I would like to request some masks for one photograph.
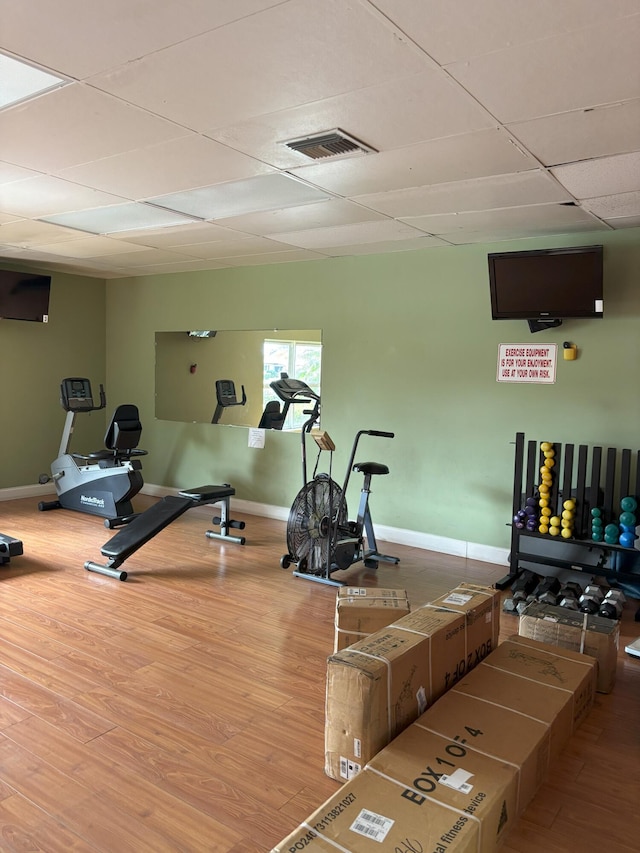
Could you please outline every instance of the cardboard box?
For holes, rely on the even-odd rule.
[[[381,749],[418,717],[431,704],[484,658],[497,644],[499,628],[499,592],[491,588],[465,585],[432,603],[418,608],[385,628],[329,657],[327,665],[325,740],[325,772],[335,780],[351,779]]]
[[[516,810],[519,814],[532,799],[545,776],[548,769],[550,750],[550,728],[549,724],[516,711],[461,692],[454,688],[442,697],[421,717],[410,728],[424,729],[445,736],[453,743],[462,744],[467,751],[489,756],[514,768],[517,772]]]
[[[519,635],[556,646],[589,655],[598,661],[598,672],[597,691],[603,693],[610,693],[615,684],[620,630],[619,621],[581,613],[564,608],[533,601],[519,618]]]
[[[587,714],[593,703],[597,674],[597,663],[590,657],[514,635],[500,645],[487,660],[455,687],[455,691],[479,698],[498,707],[508,708],[548,726],[550,738],[549,748],[550,760],[558,756],[568,739]]]
[[[476,853],[493,853],[518,812],[518,770],[514,765],[470,749],[464,743],[413,724],[371,760],[366,768],[400,783],[386,807],[394,809],[396,800],[407,799],[415,806],[416,818],[411,827],[418,824],[418,813],[422,812],[425,822],[430,822],[435,804],[447,807],[451,814],[469,818],[474,823],[482,822],[482,829],[475,849]]]
[[[436,853],[452,851],[456,853],[478,853],[479,824],[472,817],[460,814],[436,802],[429,804],[427,821],[425,812],[409,799],[402,796],[403,789],[395,781],[386,779],[372,770],[366,769],[345,785],[291,834],[273,849],[271,853],[298,853],[303,850],[312,853],[378,853],[389,851]],[[443,839],[450,839],[445,848]]]
[[[406,590],[373,588],[374,587],[340,587],[336,597],[334,653],[339,651],[383,628],[410,612],[410,606],[407,596]]]
[[[525,808],[543,778],[553,733],[566,741],[590,709],[595,693],[597,666],[595,659],[514,635],[504,643],[367,764],[359,774],[348,781],[287,838],[273,849],[272,853],[296,853],[304,848],[319,853],[377,853],[385,850],[412,853],[493,853]],[[497,674],[508,681],[511,688],[497,696],[492,678]],[[548,700],[555,696],[562,699],[554,704],[563,721],[559,727]],[[537,715],[542,707],[548,712],[544,720]]]
[[[466,655],[466,662],[461,668],[460,677],[472,668],[498,645],[500,622],[501,596],[498,591],[490,587],[468,583],[462,583],[445,595],[432,601],[427,607],[439,607],[465,615]]]

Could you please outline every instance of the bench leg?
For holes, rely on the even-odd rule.
[[[213,524],[219,526],[220,531],[207,530],[205,534],[208,538],[219,539],[234,542],[241,545],[245,544],[246,540],[244,536],[235,536],[228,533],[231,528],[239,529],[243,530],[246,524],[242,521],[238,521],[230,519],[230,498],[226,497],[217,502],[220,506],[220,516],[215,516],[211,519]]]

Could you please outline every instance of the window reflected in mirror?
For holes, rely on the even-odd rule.
[[[284,373],[303,382],[319,395],[321,390],[322,330],[223,330],[199,329],[195,330],[156,333],[155,388],[155,415],[159,419],[183,422],[194,422],[251,427],[268,426],[271,420],[264,415],[274,411],[279,398],[269,385]],[[277,429],[298,430],[307,417],[303,414],[304,404],[289,406],[284,423],[280,420]]]

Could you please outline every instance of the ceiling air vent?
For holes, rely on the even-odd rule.
[[[314,160],[332,157],[352,156],[361,154],[376,153],[376,150],[366,145],[338,129],[283,142],[290,149],[296,151]]]

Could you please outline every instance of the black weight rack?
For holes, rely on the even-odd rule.
[[[579,571],[605,578],[612,583],[616,581],[640,585],[640,550],[591,540],[591,509],[597,507],[601,510],[604,524],[618,522],[622,497],[633,496],[638,500],[640,491],[640,451],[584,445],[564,444],[553,442],[554,456],[553,480],[548,498],[553,514],[561,515],[563,501],[572,498],[576,501],[573,536],[568,539],[521,529],[511,522],[511,548],[509,556],[509,573],[495,585],[500,589],[507,589],[523,570],[523,563],[545,565],[549,567]],[[539,470],[545,460],[540,441],[526,440],[523,432],[516,433],[512,515],[525,506],[526,498],[538,496]]]

